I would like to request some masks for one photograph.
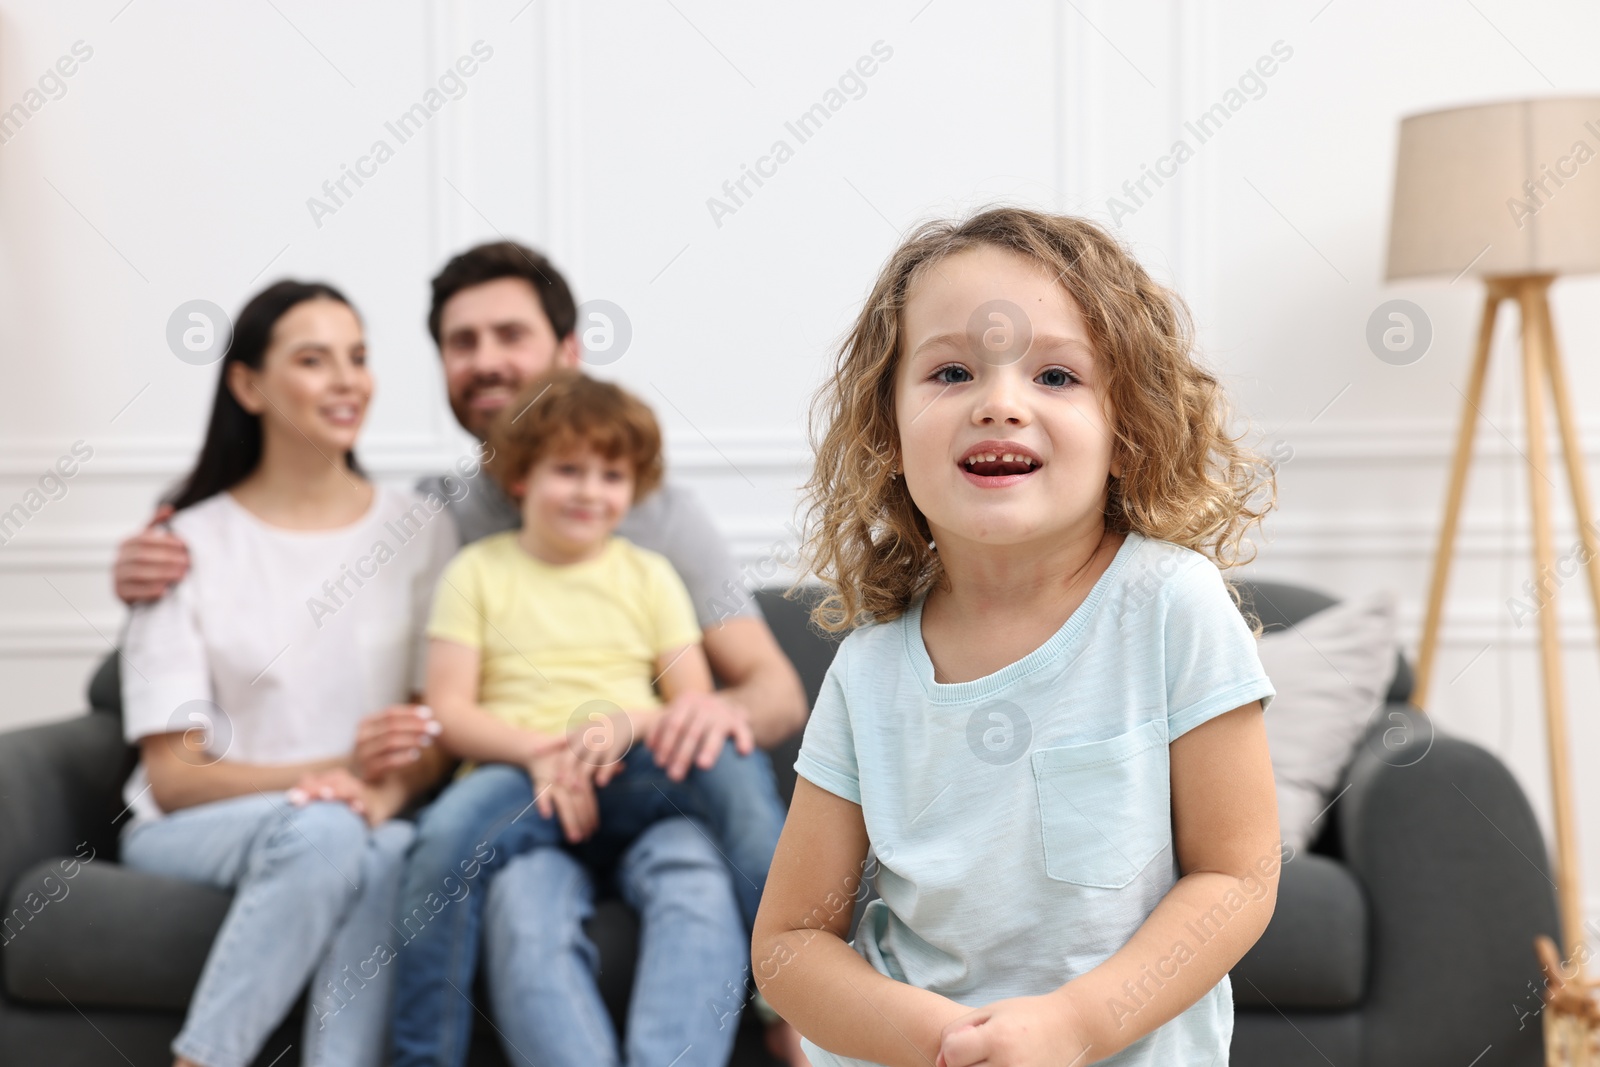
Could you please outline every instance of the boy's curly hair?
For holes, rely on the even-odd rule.
[[[900,448],[894,409],[894,381],[901,353],[901,318],[911,286],[933,265],[956,253],[982,245],[1007,249],[1036,262],[1057,276],[1084,316],[1114,416],[1115,451],[1123,460],[1123,475],[1108,479],[1105,525],[1110,532],[1133,531],[1203,552],[1223,571],[1251,561],[1238,555],[1246,533],[1276,505],[1276,478],[1272,464],[1228,434],[1229,405],[1220,381],[1193,358],[1193,324],[1182,296],[1156,282],[1117,240],[1089,220],[1013,207],[997,207],[962,220],[925,222],[910,234],[885,264],[809,413],[814,469],[804,488],[808,536],[803,555],[806,569],[830,588],[811,614],[816,624],[830,633],[899,617],[918,594],[944,578],[925,518],[912,500],[904,480],[889,473]],[[1255,497],[1265,488],[1271,495],[1258,506]]]
[[[562,455],[581,446],[589,446],[609,460],[627,459],[634,471],[633,503],[637,503],[660,485],[664,469],[660,426],[648,405],[616,385],[592,378],[575,369],[561,368],[529,381],[516,398],[496,415],[488,431],[485,469],[507,494],[516,497],[513,487],[545,456]]]

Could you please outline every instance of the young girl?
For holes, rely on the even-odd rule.
[[[1259,937],[1274,910],[1279,853],[1276,805],[1262,714],[1274,693],[1221,568],[1237,565],[1241,538],[1276,502],[1272,469],[1225,433],[1226,405],[1218,380],[1191,360],[1191,327],[1182,298],[1158,285],[1108,234],[1085,220],[997,208],[960,223],[925,224],[894,254],[878,280],[817,403],[826,420],[809,489],[812,570],[833,588],[814,614],[826,630],[850,629],[826,677],[795,765],[800,776],[759,913],[751,949],[758,986],[799,1032],[814,1065],[1225,1065],[1234,1011],[1227,973]],[[846,943],[870,848],[877,894]]]

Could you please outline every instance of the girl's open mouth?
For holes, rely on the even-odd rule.
[[[976,485],[988,488],[997,488],[1019,483],[1039,468],[1041,461],[1031,453],[1008,449],[999,448],[990,450],[974,450],[957,464],[966,479]]]

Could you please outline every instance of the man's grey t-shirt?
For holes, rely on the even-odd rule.
[[[762,618],[753,594],[754,576],[747,579],[735,564],[729,547],[701,504],[688,489],[666,482],[632,507],[615,532],[638,546],[660,553],[670,561],[691,594],[699,624],[703,630],[737,617]],[[466,478],[458,473],[423,477],[415,489],[424,496],[435,494],[447,503],[462,545],[521,526],[520,507],[480,468]]]

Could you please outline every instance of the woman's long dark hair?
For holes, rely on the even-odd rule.
[[[312,299],[332,299],[356,311],[342,293],[327,283],[284,280],[270,285],[248,301],[235,320],[229,345],[222,361],[214,402],[203,446],[193,469],[167,501],[178,511],[199,503],[240,483],[258,467],[264,447],[260,417],[243,409],[228,384],[230,366],[236,362],[259,371],[277,322],[296,305]],[[362,473],[353,453],[346,451],[345,462],[351,471]]]

